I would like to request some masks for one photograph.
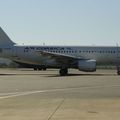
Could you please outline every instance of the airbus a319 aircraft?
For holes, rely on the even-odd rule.
[[[120,75],[120,47],[116,46],[117,47],[107,46],[32,46],[18,45],[11,40],[2,29],[0,26],[0,57],[6,58],[10,59],[15,62],[21,64],[25,66],[34,68],[34,70],[41,69],[45,70],[47,68],[55,68],[60,69],[58,73],[62,76],[64,76],[68,74],[68,70],[69,68],[73,68],[77,69],[81,71],[89,72],[93,72],[96,71],[96,66],[99,65],[115,65],[117,68],[117,74]]]

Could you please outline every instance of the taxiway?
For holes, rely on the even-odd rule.
[[[114,120],[112,119],[119,120],[120,118],[120,76],[117,75],[115,70],[99,70],[94,73],[87,73],[81,72],[77,70],[70,70],[69,75],[62,77],[58,75],[58,70],[51,69],[46,71],[34,71],[31,69],[0,69],[0,120],[84,120]]]

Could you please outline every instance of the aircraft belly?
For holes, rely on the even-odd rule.
[[[43,59],[40,57],[32,56],[28,55],[30,56],[26,55],[28,56],[17,56],[12,58],[13,61],[22,62],[23,63],[36,64],[42,64],[43,63]]]
[[[20,62],[23,63],[32,64],[36,65],[40,65],[53,66],[58,66],[58,64],[54,59],[50,59],[49,57],[38,56],[34,55],[36,56],[26,55],[28,56],[23,55],[25,56],[21,56],[17,57],[19,56],[12,58],[12,60],[20,63]]]

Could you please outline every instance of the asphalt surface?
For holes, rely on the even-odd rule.
[[[120,76],[117,75],[115,70],[99,70],[93,73],[87,73],[81,72],[77,70],[70,70],[68,76],[62,77],[58,75],[58,70],[51,69],[46,71],[34,71],[31,69],[0,69],[0,120],[114,120],[120,120]]]

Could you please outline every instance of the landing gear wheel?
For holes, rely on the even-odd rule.
[[[37,71],[37,68],[34,68],[35,71]]]
[[[117,74],[120,75],[120,71],[117,71]]]
[[[41,68],[44,70],[42,71],[46,71],[47,68],[45,67]]]
[[[120,75],[120,66],[118,67],[117,68],[117,74]]]
[[[43,68],[38,68],[39,71],[43,70],[41,69]]]
[[[33,69],[36,71],[39,70],[39,71],[44,70],[42,71],[46,71],[47,68],[45,67],[38,67],[40,68],[37,67]]]
[[[61,75],[59,76],[64,76],[68,75],[68,69],[60,69],[59,74]]]

